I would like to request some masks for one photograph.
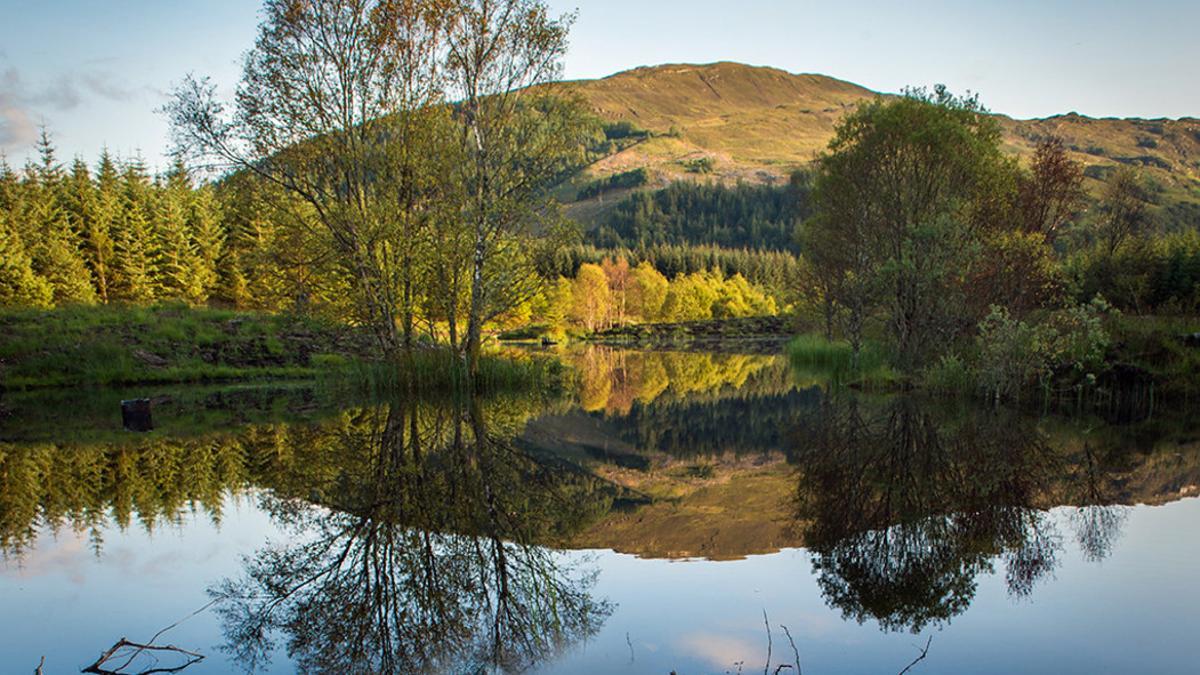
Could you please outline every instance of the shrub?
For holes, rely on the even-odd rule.
[[[1103,320],[1113,310],[1103,298],[1097,297],[1091,302],[1051,313],[1043,321],[1030,323],[1013,319],[1006,308],[993,306],[989,315],[980,322],[977,343],[979,358],[976,370],[979,386],[992,399],[1018,398],[1023,390],[1034,384],[1045,384],[1055,371],[1069,373],[1074,377],[1094,375],[1101,366],[1111,341]]]
[[[605,136],[608,140],[618,140],[630,138],[639,139],[647,138],[651,135],[649,131],[640,127],[629,121],[620,121],[618,122],[604,124],[603,129]]]
[[[963,359],[957,355],[951,354],[941,356],[938,362],[926,368],[923,375],[922,380],[924,387],[930,391],[949,394],[965,394],[973,392],[977,387],[977,380],[976,375]]]
[[[1012,318],[1006,307],[992,306],[990,313],[980,322],[977,339],[979,358],[977,366],[977,375],[980,386],[990,398],[997,400],[1016,398],[1027,385],[1042,380],[1049,372],[1052,349],[1052,337],[1046,327],[1033,325]]]

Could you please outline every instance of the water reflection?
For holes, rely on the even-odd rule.
[[[275,635],[282,635],[289,655],[302,670],[320,672],[438,672],[521,671],[597,631],[612,608],[590,594],[596,571],[567,566],[559,555],[538,543],[560,538],[604,506],[606,498],[589,480],[543,466],[512,446],[510,434],[492,433],[478,400],[439,408],[399,402],[364,411],[352,431],[336,437],[333,453],[359,459],[330,478],[321,500],[265,496],[265,506],[288,524],[298,540],[265,547],[248,559],[244,576],[213,588],[231,649],[248,669],[262,663],[272,650]]]
[[[817,580],[828,601],[857,622],[875,619],[884,630],[919,630],[947,622],[968,607],[975,593],[977,576],[1001,569],[1010,595],[1025,598],[1054,571],[1063,548],[1062,532],[1045,509],[1062,504],[1074,505],[1068,525],[1092,561],[1105,559],[1119,535],[1125,509],[1105,497],[1111,482],[1100,469],[1094,452],[1085,444],[1082,459],[1053,446],[1034,420],[1011,412],[968,408],[946,409],[907,395],[878,399],[854,395],[827,395],[796,433],[794,455],[799,477],[795,501],[797,519],[811,554]]]
[[[1070,574],[1074,549],[1095,564],[1121,547],[1132,504],[1159,504],[1200,493],[1200,449],[1190,415],[1158,416],[1118,428],[1093,420],[948,406],[910,396],[878,396],[801,384],[780,357],[733,354],[633,353],[595,348],[564,356],[579,368],[578,390],[564,393],[524,392],[462,400],[411,396],[365,403],[292,393],[280,419],[271,400],[238,425],[206,404],[203,415],[222,422],[180,429],[171,425],[203,417],[180,408],[159,431],[140,436],[55,430],[49,411],[0,444],[0,557],[20,565],[47,531],[73,530],[85,536],[103,565],[109,543],[128,529],[189,531],[196,515],[216,523],[232,517],[231,502],[248,501],[288,534],[268,544],[252,538],[240,569],[185,581],[212,590],[231,663],[254,670],[271,658],[311,672],[519,671],[554,666],[563,650],[615,631],[601,573],[635,588],[640,563],[604,553],[605,569],[571,549],[602,549],[653,557],[732,560],[804,546],[816,586],[830,608],[854,622],[881,626],[886,633],[944,627],[968,609],[992,573],[1022,607],[1056,574]],[[681,590],[695,613],[759,615],[763,607],[716,605],[690,587]],[[806,587],[809,563],[782,555],[790,567],[771,582],[790,594]],[[762,561],[717,565],[731,576]],[[624,655],[624,627],[615,646]]]

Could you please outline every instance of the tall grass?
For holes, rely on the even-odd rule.
[[[840,386],[887,386],[897,381],[897,376],[884,349],[874,342],[865,343],[856,358],[851,345],[844,341],[831,341],[817,335],[806,334],[796,337],[787,344],[786,353],[797,376],[806,376]]]
[[[554,359],[531,354],[489,353],[481,356],[478,373],[473,381],[468,378],[466,366],[458,351],[447,348],[421,348],[394,361],[376,360],[356,360],[323,372],[322,379],[327,383],[346,383],[376,395],[384,395],[399,391],[471,393],[531,389],[560,390],[565,386],[567,374],[563,365]]]

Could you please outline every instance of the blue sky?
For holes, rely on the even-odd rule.
[[[1094,116],[1200,117],[1200,3],[1195,0],[1145,0],[1135,3],[1103,0],[844,2],[775,1],[549,0],[555,11],[579,10],[565,66],[569,78],[597,77],[635,66],[671,62],[737,61],[836,76],[881,91],[896,91],[907,85],[948,84],[953,90],[975,90],[990,109],[1022,118],[1074,111]],[[259,0],[60,0],[32,1],[0,0],[0,148],[13,164],[24,162],[39,124],[48,125],[64,158],[80,155],[92,162],[103,146],[126,158],[139,152],[152,166],[162,167],[168,143],[167,124],[157,112],[172,85],[188,72],[210,75],[230,91],[237,80],[239,56],[253,43]]]

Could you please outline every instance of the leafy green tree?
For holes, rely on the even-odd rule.
[[[323,231],[323,241],[353,293],[356,318],[372,329],[381,350],[389,355],[411,345],[411,310],[419,293],[413,293],[413,247],[423,241],[424,209],[439,197],[423,162],[437,153],[423,143],[428,137],[422,132],[425,117],[439,114],[444,38],[454,3],[365,0],[318,0],[306,3],[267,0],[256,44],[246,58],[233,117],[227,117],[210,81],[188,78],[168,106],[181,150],[193,157],[256,175],[305,207],[292,209],[288,229]],[[282,239],[294,238],[284,229]]]
[[[448,35],[447,78],[458,99],[463,155],[461,182],[466,199],[465,211],[471,234],[470,301],[465,349],[469,373],[477,372],[484,323],[539,292],[538,256],[549,256],[557,242],[537,233],[553,232],[557,210],[549,189],[580,163],[594,126],[578,102],[553,98],[534,86],[558,77],[572,16],[553,18],[542,0],[465,0],[457,5],[454,27]]]
[[[933,91],[911,90],[897,99],[879,99],[862,106],[841,121],[826,153],[818,158],[813,197],[817,214],[805,227],[814,265],[828,278],[828,288],[850,313],[849,331],[857,353],[866,316],[872,307],[882,307],[900,367],[908,372],[920,366],[931,350],[963,330],[964,296],[961,280],[978,252],[979,233],[988,203],[996,194],[996,187],[1013,169],[1000,150],[1000,127],[980,106],[975,98],[957,98],[940,86]]]
[[[577,322],[588,332],[593,332],[603,327],[609,314],[612,300],[607,276],[600,266],[588,263],[581,266],[573,285],[572,294],[573,298],[571,316]]]
[[[633,272],[633,282],[630,292],[629,304],[631,313],[635,318],[645,322],[651,322],[660,318],[664,301],[667,294],[669,283],[666,277],[647,261],[643,261],[637,265]]]
[[[1137,240],[1144,235],[1150,221],[1148,210],[1148,197],[1145,187],[1135,170],[1127,166],[1122,166],[1113,173],[1106,183],[1101,196],[1097,226],[1097,234],[1108,255],[1112,256],[1122,244],[1128,241]]]

